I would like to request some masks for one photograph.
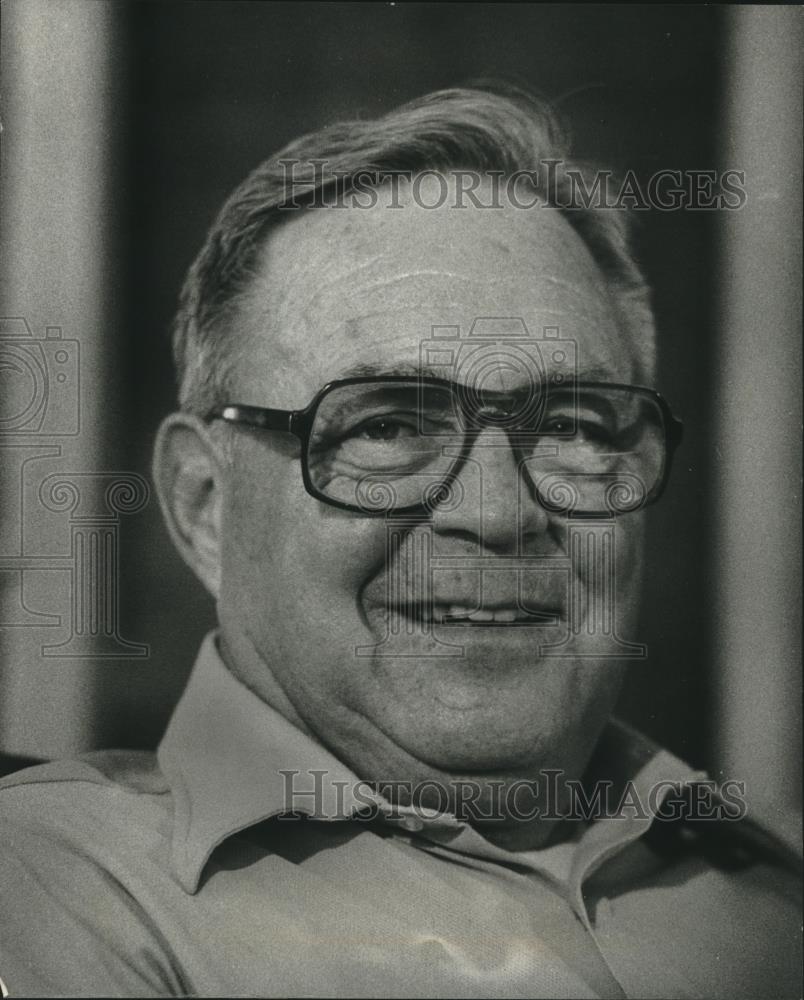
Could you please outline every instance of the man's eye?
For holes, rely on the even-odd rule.
[[[571,436],[574,442],[610,443],[614,435],[611,427],[605,422],[595,419],[585,419],[581,416],[569,415],[556,415],[542,422],[542,432],[551,435]]]
[[[574,427],[574,422],[571,417],[556,416],[542,422],[541,428],[542,432],[549,434],[564,435],[571,433]]]
[[[393,418],[377,418],[368,422],[364,423],[353,431],[352,436],[374,441],[393,441],[406,437],[414,437],[417,433],[417,427],[409,422]]]

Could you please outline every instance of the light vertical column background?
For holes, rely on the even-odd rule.
[[[102,468],[114,333],[106,326],[109,262],[113,256],[110,175],[115,139],[114,23],[117,5],[73,0],[11,0],[2,4],[3,159],[2,164],[2,260],[0,264],[0,315],[27,319],[35,343],[43,343],[48,328],[60,327],[62,339],[78,342],[80,390],[80,434],[58,438],[58,394],[78,391],[78,385],[49,370],[47,406],[53,407],[40,432],[19,436],[4,434],[5,450],[0,448],[4,536],[7,544],[16,518],[28,549],[48,545],[24,520],[40,513],[33,493],[22,515],[19,457],[30,446],[47,443],[58,457],[37,459],[35,473]],[[52,756],[91,746],[93,705],[91,665],[84,658],[50,659],[42,655],[42,645],[59,641],[64,632],[21,624],[20,600],[38,613],[60,616],[63,623],[70,620],[68,572],[51,569],[17,571],[3,571],[0,606],[0,750],[17,755]],[[58,344],[45,344],[45,367],[50,366]],[[0,552],[0,569],[9,563],[9,551]],[[5,370],[7,394],[14,375]]]
[[[746,780],[748,803],[792,809],[800,804],[801,708],[801,444],[802,80],[802,10],[798,7],[736,5],[727,9],[725,104],[722,131],[722,167],[745,171],[747,200],[741,211],[720,213],[718,368],[716,375],[713,526],[715,703],[719,711],[714,752],[721,776]]]

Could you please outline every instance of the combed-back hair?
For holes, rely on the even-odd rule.
[[[539,178],[532,190],[548,204],[559,209],[585,242],[606,279],[618,318],[636,353],[642,378],[651,378],[655,363],[655,337],[649,290],[631,250],[629,213],[578,198],[578,175],[591,191],[598,171],[593,165],[570,159],[565,131],[548,103],[520,89],[495,85],[440,90],[412,101],[376,119],[342,121],[300,137],[260,164],[232,193],[222,207],[184,281],[174,328],[174,352],[181,408],[203,415],[221,402],[229,387],[230,330],[240,297],[253,278],[270,229],[293,217],[287,207],[313,204],[328,187],[348,191],[351,177],[430,171],[472,170],[506,176],[531,170]],[[289,184],[289,164],[293,164],[293,185]],[[568,170],[576,173],[576,182],[571,185]],[[545,163],[553,162],[550,181]]]

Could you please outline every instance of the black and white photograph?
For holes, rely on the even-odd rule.
[[[1,0],[0,26],[0,997],[489,997],[797,1000],[802,997],[802,65],[804,10],[800,5],[180,0]]]

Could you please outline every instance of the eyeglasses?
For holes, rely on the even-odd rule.
[[[488,428],[502,430],[533,487],[534,498],[548,511],[584,517],[607,516],[632,512],[658,499],[668,479],[673,452],[681,440],[682,426],[660,394],[648,388],[621,384],[568,380],[561,386],[532,386],[510,391],[488,391],[438,378],[388,375],[354,377],[327,383],[305,409],[292,411],[234,404],[217,407],[205,416],[261,430],[290,432],[300,440],[303,483],[309,495],[331,506],[370,515],[435,510],[445,504],[480,435]]]

